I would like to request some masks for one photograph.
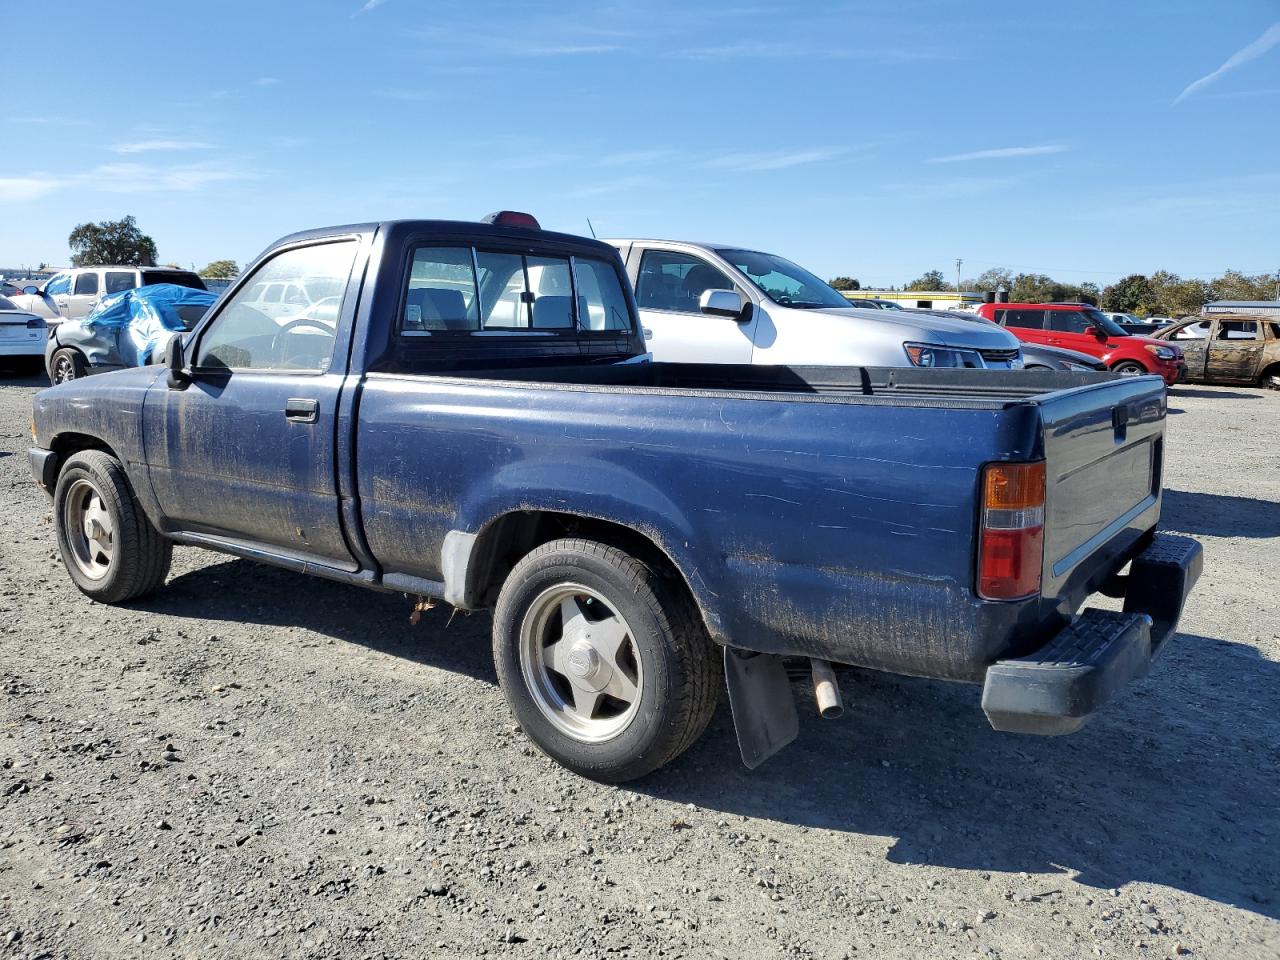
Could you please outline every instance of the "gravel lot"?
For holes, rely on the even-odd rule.
[[[1176,639],[1155,673],[1072,738],[1040,739],[993,733],[979,710],[979,689],[855,671],[844,675],[845,719],[819,721],[803,689],[801,740],[752,774],[741,767],[724,703],[705,739],[669,769],[623,789],[596,785],[560,771],[517,732],[494,683],[486,617],[437,608],[410,627],[410,602],[191,549],[178,550],[168,587],[130,609],[97,606],[75,591],[56,557],[48,504],[27,475],[29,403],[39,381],[0,373],[0,683],[0,957],[696,957],[1280,957],[1280,610],[1274,586],[1280,563],[1280,394],[1238,388],[1181,388],[1172,393],[1164,526],[1202,539],[1207,565]]]

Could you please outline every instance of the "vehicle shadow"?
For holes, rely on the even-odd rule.
[[[1227,537],[1268,538],[1280,536],[1280,503],[1251,498],[1167,489],[1163,490],[1160,529],[1199,535]]]
[[[383,652],[496,684],[490,641],[490,619],[487,614],[467,615],[442,603],[423,613],[417,626],[409,623],[414,601],[402,594],[381,592],[329,581],[246,560],[230,559],[208,565],[172,578],[161,591],[136,604],[136,608],[180,618],[301,627],[341,641],[355,643]]]
[[[1174,386],[1168,390],[1169,396],[1178,398],[1187,397],[1205,399],[1261,399],[1261,393],[1245,393],[1223,389],[1215,390],[1187,388]]]
[[[1275,802],[1280,725],[1272,705],[1280,701],[1280,664],[1264,659],[1254,647],[1180,634],[1150,678],[1132,686],[1079,733],[1059,739],[996,733],[984,720],[977,687],[859,671],[842,675],[846,717],[837,722],[818,719],[807,684],[793,686],[802,717],[800,739],[752,772],[738,762],[731,720],[722,706],[711,731],[685,758],[633,787],[644,794],[734,814],[822,829],[890,838],[888,861],[972,870],[1058,874],[1096,888],[1114,888],[1132,880],[1160,884],[1280,919],[1280,810]],[[1014,881],[1034,893],[1056,889],[1052,877]]]
[[[1280,812],[1274,802],[1280,739],[1280,667],[1248,646],[1185,633],[1175,638],[1151,677],[1131,687],[1078,734],[1061,738],[1023,737],[991,731],[979,707],[979,688],[851,669],[841,674],[847,712],[840,723],[817,719],[806,683],[793,685],[802,720],[799,740],[752,772],[741,766],[725,697],[706,735],[682,759],[625,789],[703,809],[813,828],[888,837],[890,862],[982,870],[1073,875],[1081,883],[1108,889],[1132,881],[1151,881],[1280,919]],[[410,627],[411,603],[402,595],[377,593],[241,560],[226,560],[183,573],[137,608],[178,617],[306,628],[331,638],[495,684],[487,613],[464,617],[442,603]],[[1054,888],[1052,877],[1018,882],[1041,892]]]

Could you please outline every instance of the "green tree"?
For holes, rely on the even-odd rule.
[[[1014,278],[1012,271],[1002,267],[992,267],[975,277],[963,281],[964,289],[981,292],[997,290],[1001,285],[1007,290],[1011,289]]]
[[[1096,304],[1100,295],[1097,286],[1091,283],[1073,284],[1057,281],[1047,275],[1022,273],[1015,276],[1010,287],[1010,301],[1017,302],[1036,303],[1062,301],[1079,301]]]
[[[1208,282],[1212,293],[1211,299],[1224,300],[1275,300],[1277,280],[1275,276],[1266,274],[1248,275],[1236,270],[1228,269],[1220,276]]]
[[[905,286],[904,291],[935,291],[950,290],[954,288],[945,281],[944,274],[938,270],[931,270]]]
[[[1204,304],[1213,299],[1209,284],[1204,281],[1193,278],[1184,280],[1179,276],[1168,271],[1161,270],[1151,275],[1149,282],[1152,294],[1154,312],[1167,316],[1175,317],[1198,314]]]
[[[1156,301],[1155,292],[1148,277],[1141,274],[1133,274],[1124,277],[1115,283],[1108,286],[1102,291],[1100,305],[1106,311],[1133,313],[1144,316],[1153,312]]]
[[[854,291],[861,289],[860,282],[854,278],[843,276],[838,276],[829,280],[829,285],[835,289],[841,291],[853,290]]]
[[[199,276],[216,279],[232,279],[239,275],[240,269],[234,260],[225,259],[212,261],[199,271]]]
[[[113,265],[152,266],[156,264],[157,250],[152,238],[141,233],[133,216],[126,216],[120,220],[81,224],[75,227],[68,237],[69,246],[72,251],[71,264],[76,267],[102,264]]]

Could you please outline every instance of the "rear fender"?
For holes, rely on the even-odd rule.
[[[442,559],[447,599],[457,604],[466,600],[467,574],[476,540],[490,525],[506,515],[526,511],[547,511],[609,522],[633,530],[657,546],[682,575],[703,614],[706,625],[713,637],[722,638],[725,631],[713,581],[715,572],[706,569],[702,559],[710,554],[680,507],[663,492],[639,476],[615,465],[583,459],[554,462],[532,461],[511,464],[492,476],[484,485],[468,490],[459,506],[454,530],[446,538]]]

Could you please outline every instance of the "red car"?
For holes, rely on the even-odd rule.
[[[1186,368],[1181,350],[1173,344],[1146,337],[1131,335],[1097,309],[1086,304],[1056,303],[984,303],[977,308],[979,315],[1005,326],[1021,340],[1079,351],[1098,358],[1113,372],[1125,375],[1155,374],[1162,376],[1168,386],[1186,377]]]

